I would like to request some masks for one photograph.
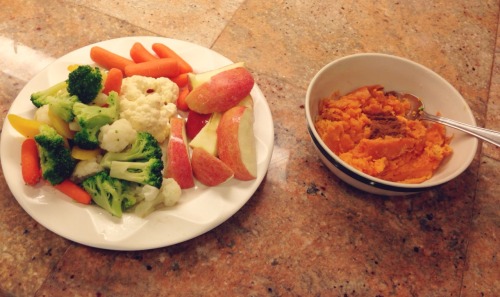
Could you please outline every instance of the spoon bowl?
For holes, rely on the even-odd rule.
[[[407,114],[406,113],[406,118],[413,120],[419,119],[441,123],[442,124],[459,130],[474,136],[478,138],[493,144],[500,147],[500,132],[475,126],[467,124],[457,121],[442,117],[443,116],[433,115],[425,111],[425,107],[423,102],[417,97],[411,94],[402,94],[401,99],[409,102],[411,107]]]

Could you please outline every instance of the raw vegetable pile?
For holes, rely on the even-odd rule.
[[[21,149],[21,172],[26,185],[48,184],[80,203],[97,205],[114,216],[121,217],[124,212],[133,212],[142,217],[159,208],[173,206],[179,201],[183,189],[193,188],[195,179],[207,186],[215,186],[234,178],[241,180],[256,179],[256,156],[253,129],[253,102],[249,94],[254,84],[253,78],[241,62],[208,72],[195,75],[191,66],[181,57],[164,44],[158,43],[152,44],[153,54],[137,41],[130,49],[130,58],[120,56],[98,46],[91,47],[90,57],[98,65],[71,65],[66,80],[32,94],[30,100],[37,109],[33,119],[8,114],[10,124],[25,137]]]

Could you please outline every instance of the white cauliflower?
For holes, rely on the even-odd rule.
[[[104,170],[104,168],[99,164],[99,160],[97,158],[93,158],[93,159],[86,160],[82,160],[77,163],[70,178],[73,182],[79,183],[88,177],[89,177],[99,172]]]
[[[36,109],[34,116],[34,120],[50,125],[51,125],[51,121],[49,117],[49,104],[46,104],[40,107],[41,108]]]
[[[120,97],[120,118],[127,119],[136,131],[145,131],[150,133],[161,143],[165,141],[169,135],[170,131],[170,118],[176,114],[177,110],[175,103],[179,93],[179,89],[177,85],[167,78],[155,78],[140,76],[131,76],[123,79]]]
[[[135,141],[137,135],[137,131],[133,128],[130,122],[126,119],[122,118],[117,120],[110,124],[107,124],[101,127],[98,136],[99,143],[101,148],[107,151],[112,152],[120,152],[124,150],[128,145]]]
[[[138,203],[135,209],[135,214],[141,217],[145,217],[146,216],[155,210],[161,207],[170,207],[175,205],[179,200],[181,196],[182,192],[181,188],[175,180],[171,178],[164,178],[160,189],[151,189],[149,188],[143,189],[142,195],[149,195],[149,197],[144,197],[145,199]],[[150,195],[156,195],[153,199]]]

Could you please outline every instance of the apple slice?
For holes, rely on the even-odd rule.
[[[183,189],[194,187],[194,180],[187,143],[186,136],[184,119],[175,117],[170,119],[170,136],[166,151],[167,154],[164,175],[167,178],[173,178],[179,185]]]
[[[241,180],[251,180],[256,178],[257,174],[257,167],[256,148],[253,129],[253,124],[254,120],[253,113],[253,109],[243,106],[235,106],[224,113],[221,118],[217,131],[217,148],[219,158],[231,168],[234,172],[234,178]]]
[[[249,95],[248,95],[241,101],[240,101],[238,105],[247,107],[252,108],[253,108],[253,98]]]
[[[195,148],[192,152],[191,162],[193,171],[194,177],[203,184],[207,186],[216,186],[225,182],[226,181],[231,179],[234,175],[234,173],[232,169],[219,159],[201,148]]]
[[[202,148],[209,153],[214,156],[218,156],[217,147],[217,128],[219,124],[222,114],[217,112],[212,114],[208,122],[190,142],[189,145],[192,148]]]
[[[193,139],[208,122],[211,116],[211,114],[201,114],[196,112],[192,110],[190,110],[187,117],[186,124],[186,134],[188,138],[189,139]]]
[[[223,112],[236,105],[249,95],[254,85],[254,79],[251,73],[244,67],[235,68],[223,71],[212,76],[208,81],[203,83],[197,87],[192,89],[186,98],[186,103],[190,110],[193,110],[199,113],[206,114],[216,112]]]
[[[219,73],[227,70],[236,68],[241,67],[245,67],[245,63],[243,62],[239,62],[231,64],[230,64],[213,70],[200,73],[191,73],[193,72],[188,73],[188,88],[191,90],[199,86],[204,83],[209,81],[211,77]]]

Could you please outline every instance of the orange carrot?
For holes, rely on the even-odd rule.
[[[119,94],[120,92],[123,78],[123,74],[121,70],[117,68],[112,68],[108,71],[102,92],[108,96],[109,92],[114,91],[118,93]]]
[[[187,86],[188,82],[188,74],[186,73],[182,73],[177,76],[170,79],[177,84],[179,88],[181,88]]]
[[[40,162],[38,150],[36,142],[33,138],[28,138],[23,141],[21,148],[21,161],[22,177],[26,184],[31,185],[36,185],[40,180],[42,175],[41,172]]]
[[[149,61],[140,63],[130,64],[125,67],[125,76],[129,77],[134,75],[138,75],[157,78],[160,77],[175,77],[179,75],[179,68],[178,64],[176,60],[171,58],[161,58],[153,61]]]
[[[124,72],[126,66],[131,64],[135,64],[134,61],[109,51],[101,47],[97,46],[93,46],[90,51],[90,56],[93,61],[106,69],[117,68]]]
[[[164,44],[160,43],[154,43],[152,46],[153,51],[161,58],[173,58],[177,60],[179,65],[179,73],[185,73],[192,72],[193,70],[190,64],[188,63],[180,56],[174,51]]]
[[[135,63],[138,63],[145,62],[158,59],[158,57],[149,52],[140,42],[135,42],[131,48],[130,51],[130,55],[132,59]]]
[[[179,94],[177,99],[176,102],[177,108],[182,111],[189,111],[189,107],[187,105],[186,100],[185,100],[190,91],[189,90],[189,89],[185,87],[179,90]]]
[[[55,188],[68,196],[78,202],[84,204],[90,204],[91,202],[91,195],[82,188],[70,180],[66,179],[61,183],[53,186]]]

